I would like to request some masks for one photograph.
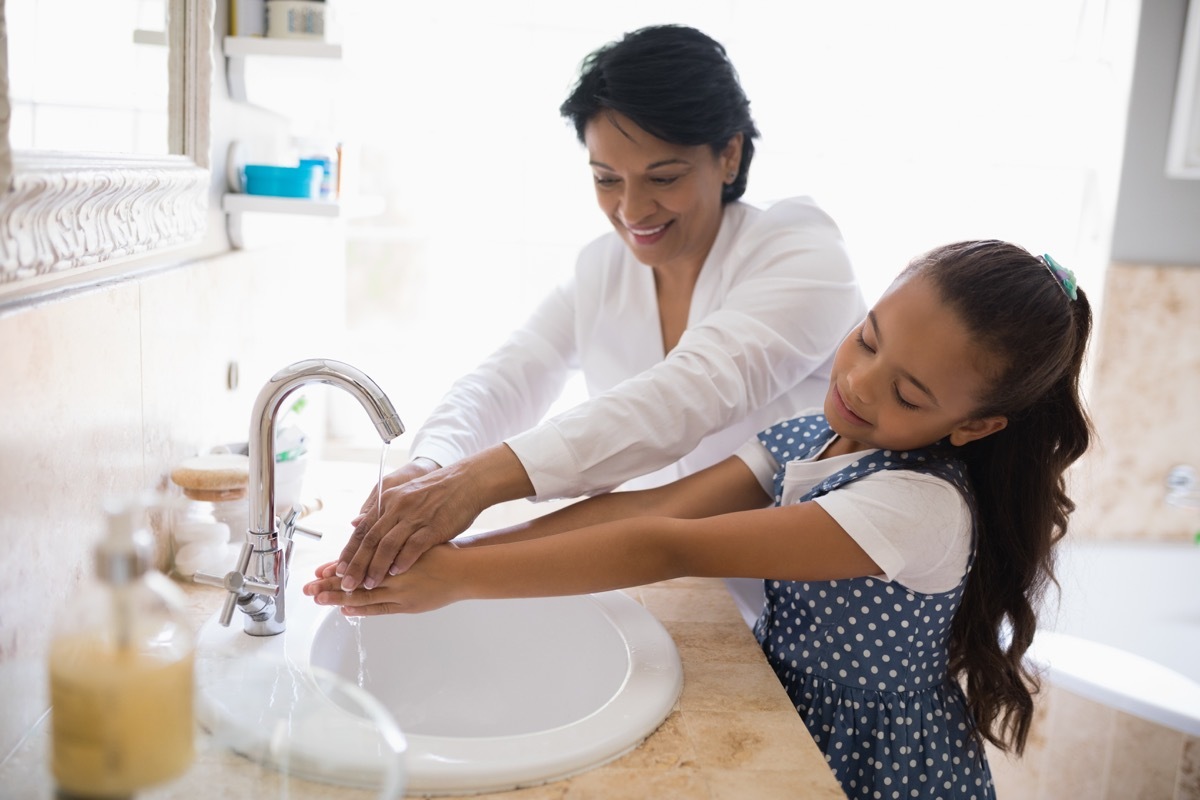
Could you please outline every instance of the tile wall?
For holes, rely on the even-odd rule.
[[[1190,464],[1200,470],[1200,268],[1114,263],[1106,273],[1102,317],[1096,331],[1091,366],[1093,374],[1090,405],[1098,435],[1097,446],[1083,458],[1073,475],[1073,494],[1078,505],[1070,535],[1112,539],[1153,539],[1190,541],[1200,527],[1200,510],[1175,508],[1164,503],[1166,473],[1176,464]]]
[[[179,266],[159,273],[0,314],[0,550],[4,579],[0,584],[0,760],[4,759],[48,708],[44,663],[54,618],[92,567],[91,547],[103,531],[102,502],[106,496],[156,487],[177,461],[218,444],[247,438],[251,406],[264,380],[294,360],[322,356],[337,358],[345,275],[342,237],[310,235],[305,240],[267,250],[238,252]],[[237,389],[226,388],[229,362],[237,361],[240,380]],[[314,410],[309,421],[319,429],[322,414]]]
[[[1023,757],[1013,760],[988,745],[988,756],[999,797],[1026,800],[1200,800],[1200,739],[1144,720],[1054,686],[1048,686],[1038,699],[1036,714]]]

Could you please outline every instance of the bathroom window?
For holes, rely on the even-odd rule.
[[[168,154],[168,52],[165,28],[165,0],[24,0],[7,3],[4,9],[9,56],[10,142],[14,149],[76,151],[162,155]]]
[[[362,2],[341,4],[346,69],[351,87],[343,104],[347,139],[362,191],[386,197],[386,215],[351,224],[348,243],[347,358],[380,381],[414,431],[453,380],[484,357],[572,267],[578,248],[609,227],[595,205],[585,152],[557,110],[585,53],[627,31],[652,23],[681,22],[703,29],[725,44],[744,82],[761,135],[745,199],[760,205],[797,194],[812,195],[840,224],[870,302],[913,255],[939,243],[977,237],[1007,238],[1073,267],[1097,302],[1107,251],[1138,13],[1138,0],[1010,0],[975,3],[941,0],[777,3],[766,0],[647,0],[583,6],[539,0],[508,4],[478,1],[457,4]],[[377,458],[377,439],[356,408],[335,404],[330,437],[363,441]],[[583,397],[576,385],[563,404]]]

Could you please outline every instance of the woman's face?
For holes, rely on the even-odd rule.
[[[655,268],[700,269],[716,237],[722,215],[721,195],[724,184],[732,182],[740,165],[742,136],[736,135],[719,155],[706,145],[686,146],[671,144],[649,134],[624,115],[614,112],[603,112],[594,117],[585,127],[585,140],[593,173],[598,203],[638,261]]]

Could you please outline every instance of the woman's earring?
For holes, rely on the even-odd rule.
[[[730,172],[727,176],[726,183],[732,183],[736,180],[737,174],[736,172]]]

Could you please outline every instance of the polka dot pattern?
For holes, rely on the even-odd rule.
[[[764,652],[849,798],[944,798],[958,800],[994,800],[995,794],[985,756],[970,733],[974,726],[960,686],[948,677],[948,640],[953,616],[960,604],[967,576],[950,592],[922,595],[882,579],[864,578],[823,582],[766,581],[767,604],[754,630]],[[800,500],[809,500],[880,469],[913,469],[947,480],[972,499],[964,466],[940,446],[911,451],[874,451],[824,480]],[[775,478],[776,505],[781,501],[784,464],[815,453],[834,435],[823,415],[783,421],[758,435],[780,465]]]

